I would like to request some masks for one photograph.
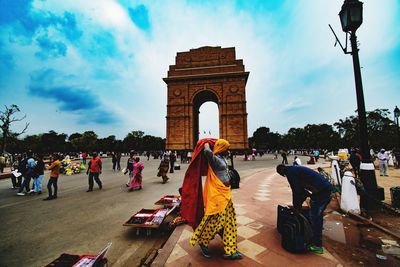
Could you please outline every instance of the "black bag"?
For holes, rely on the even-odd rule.
[[[230,179],[231,189],[237,189],[239,188],[240,178],[239,173],[234,169],[230,169],[228,172],[229,177]]]
[[[308,219],[303,215],[294,213],[290,208],[278,205],[278,209],[277,228],[282,237],[281,246],[286,250],[292,253],[298,253],[306,251],[307,247],[310,243],[313,235],[311,225]]]

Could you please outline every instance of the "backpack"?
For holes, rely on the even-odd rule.
[[[306,251],[307,247],[311,242],[313,235],[311,225],[308,219],[303,215],[294,213],[292,209],[279,205],[278,204],[277,210],[278,208],[277,228],[282,237],[281,244],[282,247],[289,252],[294,253],[300,253]]]
[[[229,178],[230,178],[231,189],[238,189],[239,187],[240,180],[240,176],[238,172],[234,169],[232,169],[228,171]]]

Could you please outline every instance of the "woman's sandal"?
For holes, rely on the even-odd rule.
[[[208,251],[208,248],[207,247],[203,245],[199,245],[200,247],[201,252],[204,257],[207,258],[211,258],[211,256]]]
[[[241,259],[243,258],[243,255],[241,253],[237,252],[235,253],[234,253],[230,255],[228,255],[224,254],[224,259],[228,259],[232,260]]]

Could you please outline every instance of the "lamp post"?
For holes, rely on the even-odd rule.
[[[394,110],[394,113],[395,123],[397,126],[398,141],[398,145],[397,149],[400,149],[400,134],[399,121],[400,113],[400,109],[396,106]]]
[[[362,23],[363,17],[363,3],[358,0],[345,0],[339,14],[341,24],[343,31],[350,34],[351,48],[351,52],[353,60],[353,64],[354,72],[358,111],[360,143],[360,147],[362,154],[362,162],[360,168],[360,178],[367,193],[375,198],[380,200],[384,199],[384,195],[383,188],[378,188],[376,179],[374,166],[372,162],[368,142],[368,138],[366,116],[365,105],[363,91],[359,59],[356,32]],[[365,197],[361,204],[366,208],[371,207]]]
[[[400,167],[400,132],[399,119],[400,113],[400,109],[396,106],[394,110],[394,120],[397,127],[398,143],[396,148],[393,152],[396,158],[396,163],[397,161],[396,168],[399,169]]]

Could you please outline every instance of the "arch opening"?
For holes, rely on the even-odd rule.
[[[218,105],[211,101],[209,101],[204,103],[200,106],[199,113],[199,139],[206,138],[219,138],[219,112]]]
[[[196,144],[199,139],[208,137],[219,138],[219,118],[220,118],[219,114],[218,99],[217,95],[213,92],[208,90],[204,90],[195,95],[193,99],[193,143]]]

